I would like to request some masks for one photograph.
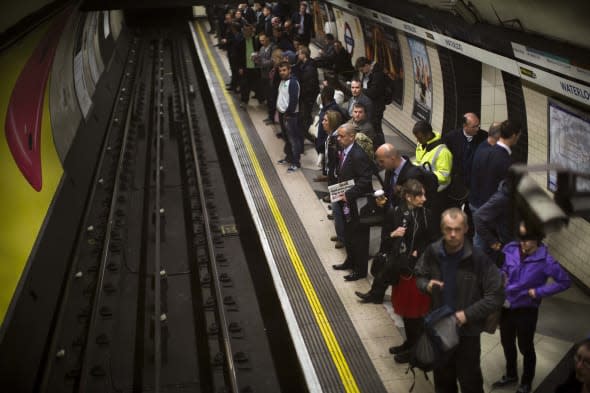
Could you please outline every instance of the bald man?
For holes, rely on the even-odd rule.
[[[412,163],[408,157],[403,155],[391,143],[385,143],[378,148],[375,153],[376,161],[380,168],[385,169],[384,190],[390,206],[394,207],[399,197],[397,190],[409,179],[415,179],[423,183],[422,172]]]
[[[449,149],[453,155],[453,162],[452,181],[449,192],[451,198],[455,199],[457,206],[465,202],[470,185],[471,169],[475,151],[480,143],[486,140],[488,133],[480,128],[480,120],[476,113],[465,113],[463,117],[462,127],[448,133],[443,136],[443,142]]]

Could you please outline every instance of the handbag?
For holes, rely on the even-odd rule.
[[[377,276],[379,273],[383,271],[387,262],[387,254],[385,253],[379,253],[373,257],[370,272],[373,277]]]
[[[369,193],[359,197],[355,200],[357,212],[357,215],[361,224],[372,226],[377,226],[382,224],[384,220],[384,209],[378,206],[376,202],[376,199],[373,195],[373,193]]]

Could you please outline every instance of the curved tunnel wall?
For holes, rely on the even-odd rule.
[[[547,73],[533,65],[522,63],[512,53],[511,43],[501,36],[495,36],[494,46],[503,47],[502,56],[476,48],[468,48],[469,44],[437,33],[441,29],[435,28],[431,31],[404,21],[394,33],[399,44],[403,67],[402,79],[403,90],[401,103],[388,105],[383,118],[410,140],[414,140],[411,130],[417,118],[414,108],[418,85],[414,80],[413,69],[414,61],[408,38],[418,36],[424,43],[430,65],[432,103],[431,123],[434,130],[446,132],[460,126],[462,116],[465,112],[472,111],[480,115],[482,128],[488,129],[492,122],[509,118],[519,121],[523,126],[523,134],[513,152],[515,160],[531,164],[545,164],[548,160],[548,97],[555,97],[586,113],[590,112],[590,96],[586,97],[564,88],[562,82],[571,83],[559,73]],[[547,238],[551,251],[568,270],[587,287],[590,287],[590,265],[584,261],[590,253],[590,245],[585,239],[590,238],[590,222],[575,217],[566,229]],[[315,16],[323,20],[315,26],[328,26],[336,31],[340,41],[365,42],[362,29],[351,29],[345,34],[342,30],[350,20],[357,20],[361,26],[369,20],[380,22],[391,27],[396,25],[391,17],[342,0],[330,0],[322,2],[312,2],[316,11]],[[547,185],[547,176],[545,172],[532,175],[544,189]],[[589,86],[574,81],[583,91],[590,92]],[[581,53],[576,56],[583,59],[589,53]],[[508,50],[512,58],[505,57]],[[580,143],[588,143],[589,139]]]
[[[43,96],[42,125],[40,129],[40,171],[44,183],[39,191],[35,190],[18,167],[8,143],[6,127],[0,141],[0,189],[11,191],[0,193],[3,208],[0,213],[3,224],[0,231],[0,318],[4,318],[0,332],[0,385],[18,387],[17,391],[34,391],[38,375],[25,374],[22,370],[36,370],[41,363],[59,296],[75,241],[98,157],[110,117],[110,113],[128,51],[128,36],[125,32],[122,17],[118,11],[92,13],[82,16],[75,10],[69,10],[70,15],[54,55],[49,81],[42,91]],[[2,53],[1,70],[7,82],[5,90],[0,92],[0,113],[4,118],[16,82],[35,48],[43,40],[48,28],[42,25],[29,34],[16,45]],[[79,93],[87,95],[87,112],[83,111]],[[26,78],[29,82],[36,79],[34,73]],[[91,81],[92,93],[88,89]]]

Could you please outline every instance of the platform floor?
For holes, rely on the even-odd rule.
[[[412,382],[411,374],[406,374],[407,365],[397,365],[388,351],[389,346],[400,344],[403,340],[403,325],[400,317],[395,314],[387,297],[382,305],[361,304],[353,291],[366,292],[370,287],[371,278],[348,283],[342,279],[344,274],[331,268],[333,264],[341,263],[345,257],[345,249],[335,249],[329,238],[335,234],[333,222],[327,218],[328,206],[320,200],[327,192],[326,183],[317,183],[312,180],[320,172],[316,166],[316,151],[309,141],[305,143],[305,153],[302,157],[302,170],[295,173],[287,173],[285,166],[275,163],[283,157],[283,141],[275,137],[275,126],[265,126],[262,120],[266,117],[265,106],[259,105],[257,100],[251,99],[247,108],[241,110],[249,116],[263,144],[283,187],[296,209],[298,216],[306,230],[328,276],[356,329],[372,362],[388,392],[407,392]],[[541,308],[536,337],[537,367],[533,387],[538,386],[567,352],[574,342],[586,336],[590,330],[589,297],[575,286],[565,292],[545,300]],[[497,331],[494,335],[482,334],[482,367],[484,378],[484,391],[492,392],[491,384],[504,373],[504,358],[499,336]],[[389,127],[384,127],[386,141],[392,143],[403,152],[412,155],[415,145]],[[421,374],[417,374],[415,392],[420,393],[434,392],[431,380],[427,382]],[[227,79],[229,68],[225,52],[214,47],[223,63],[223,74]],[[378,232],[373,231],[371,244],[372,252],[377,250]],[[516,386],[508,389],[494,389],[494,392],[515,392]],[[212,50],[216,42],[213,35],[207,35]],[[200,22],[204,32],[208,30],[207,22]],[[239,100],[234,94],[236,108]]]

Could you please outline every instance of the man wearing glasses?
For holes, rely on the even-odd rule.
[[[461,128],[454,130],[443,135],[443,142],[453,154],[452,177],[451,184],[449,190],[449,196],[453,201],[452,205],[459,207],[466,201],[470,186],[471,170],[475,151],[481,142],[485,141],[488,133],[480,128],[480,120],[475,113],[466,113],[463,117],[463,123]]]

